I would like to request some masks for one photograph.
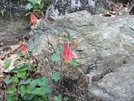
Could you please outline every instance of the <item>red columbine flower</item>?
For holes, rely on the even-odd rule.
[[[77,58],[77,56],[72,50],[72,43],[68,44],[70,43],[65,42],[64,45],[64,47],[61,55],[63,62],[65,62],[67,64],[71,62],[72,60],[72,58]]]
[[[34,12],[30,12],[30,24],[34,24],[33,25],[37,23],[37,18]]]
[[[27,52],[27,46],[26,45],[22,45],[21,47],[21,51],[24,56]]]

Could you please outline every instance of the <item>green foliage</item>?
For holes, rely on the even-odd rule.
[[[4,68],[6,68],[6,69],[10,66],[11,62],[11,60],[7,60],[9,61],[5,61],[4,64]]]
[[[14,73],[14,75],[13,76],[9,78],[5,78],[4,81],[6,84],[10,84],[10,87],[8,89],[8,93],[6,95],[6,100],[9,101],[18,101],[18,99],[20,99],[15,93],[19,94],[20,96],[21,94],[21,100],[26,101],[37,101],[38,98],[38,101],[49,101],[47,97],[46,98],[46,94],[48,94],[52,92],[52,88],[50,84],[49,86],[49,81],[47,77],[45,76],[43,76],[39,78],[34,79],[29,76],[29,73],[31,69],[29,68],[31,68],[31,64],[30,63],[26,63],[22,65],[19,65],[15,68],[10,71],[10,73]],[[53,72],[52,78],[54,81],[58,81],[60,78],[60,73],[58,72],[54,73]]]
[[[13,95],[13,94],[8,93],[7,95],[6,93],[6,97],[5,97],[7,101],[18,101],[18,97]]]
[[[14,94],[16,93],[20,95],[21,95],[21,99],[23,99],[25,101],[36,101],[38,97],[38,101],[48,101],[47,97],[43,95],[53,92],[52,91],[52,87],[47,83],[49,82],[48,78],[44,76],[39,78],[34,79],[29,76],[29,72],[33,69],[30,68],[32,67],[30,63],[25,63],[23,64],[17,65],[16,68],[12,69],[9,73],[14,73],[12,74],[14,75],[9,78],[5,78],[4,81],[6,84],[10,84],[11,85],[8,89],[8,93],[6,95],[6,100],[9,101],[18,101],[19,97],[16,95]],[[55,79],[53,80],[58,81],[60,78],[60,74],[61,73],[57,72],[52,75],[52,79]],[[8,61],[4,63],[4,64],[6,68],[9,67],[10,62]],[[21,54],[19,54],[19,59],[21,56]]]
[[[42,3],[42,0],[28,0],[28,4],[26,5],[26,9],[30,11],[31,10],[36,11],[40,10],[39,11],[43,9],[44,5],[44,3]]]
[[[65,38],[69,40],[71,39],[71,37],[69,33],[66,34],[68,35],[64,35],[64,39]]]
[[[58,61],[62,60],[61,57],[62,47],[61,47],[57,49],[55,54],[52,55],[51,58],[52,61]]]
[[[26,71],[19,71],[17,74],[18,77],[20,78],[24,78],[26,75]]]
[[[56,62],[58,61],[62,61],[61,55],[62,53],[63,47],[58,47],[60,48],[56,49],[56,53],[54,53],[51,57],[52,62],[53,61],[57,61]],[[65,34],[67,35],[63,35],[63,39],[65,39],[69,41],[71,40],[71,38],[70,34]],[[76,59],[74,58],[72,58],[72,61],[70,63],[71,65],[76,66],[78,65]],[[51,29],[56,35],[61,34],[59,31],[52,28]],[[76,54],[78,53],[76,51],[72,51]],[[62,39],[62,38],[61,37],[61,39]],[[68,63],[67,62],[67,64],[68,64]]]
[[[127,13],[127,11],[123,10],[121,11],[122,15],[126,15]]]
[[[74,67],[78,65],[76,59],[73,58],[70,64],[74,66]]]
[[[107,10],[103,9],[105,8],[101,8],[100,7],[99,12],[104,14],[105,16],[107,14]]]
[[[49,84],[52,83],[48,80],[55,82],[59,81],[61,77],[60,76],[60,72],[56,72],[52,74],[51,78],[48,79],[46,76],[35,77],[32,77],[33,73],[32,75],[33,71],[36,75],[37,74],[36,70],[30,63],[29,55],[27,52],[24,56],[21,51],[21,50],[17,52],[17,60],[15,62],[22,59],[24,60],[24,63],[17,64],[15,68],[9,71],[8,73],[11,74],[11,77],[5,78],[4,81],[8,86],[8,91],[5,97],[6,99],[6,101],[49,101],[47,97],[47,93],[48,94],[52,92],[52,86]],[[51,56],[52,60],[55,61],[61,60],[61,56],[60,55],[62,51],[63,48],[61,47],[55,51],[57,52]],[[67,97],[63,98],[62,97],[61,93],[60,95],[56,96],[55,96],[53,100],[60,101],[64,100],[65,101],[69,100],[68,99]],[[7,68],[10,66],[11,62],[10,60],[5,62],[4,63],[4,67]]]
[[[60,78],[60,73],[59,72],[55,72],[54,74],[53,72],[52,78],[54,81],[58,81]]]
[[[19,59],[22,55],[22,53],[20,49],[18,52],[17,50],[17,56]]]
[[[8,93],[10,94],[14,94],[16,90],[16,89],[15,85],[13,85],[9,88],[8,89]]]
[[[60,61],[61,60],[61,56],[58,54],[53,54],[51,57],[52,61]]]
[[[36,79],[32,80],[30,80],[32,79],[28,77],[28,79],[24,79],[20,81],[16,80],[16,77],[20,79],[19,77],[23,77],[19,75],[14,75],[14,79],[9,79],[7,78],[4,80],[6,84],[8,84],[12,82],[13,84],[13,80],[18,81],[19,86],[18,86],[14,84],[9,88],[8,89],[7,98],[6,96],[7,101],[10,101],[11,98],[18,97],[13,94],[16,92],[21,95],[22,99],[24,99],[26,101],[30,99],[35,99],[34,97],[36,96],[40,98],[41,100],[39,101],[46,101],[42,99],[45,99],[41,97],[43,96],[41,95],[44,95],[48,93],[52,92],[52,89],[50,85],[48,85],[48,79],[44,76],[41,78]],[[10,93],[10,97],[9,95]]]
[[[27,64],[23,64],[19,65],[15,68],[10,71],[11,72],[22,72],[27,70],[30,69],[31,65],[30,63],[25,63]]]
[[[58,96],[54,96],[53,100],[56,101],[67,101],[68,99],[68,97],[64,97],[64,99],[60,93]]]
[[[2,14],[3,17],[4,15],[5,10],[3,9],[1,11],[0,9],[0,13]]]
[[[8,79],[10,78],[5,78],[4,81],[6,84],[10,84],[13,80],[13,76],[12,78]]]

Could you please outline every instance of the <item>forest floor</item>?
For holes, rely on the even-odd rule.
[[[7,86],[4,82],[4,80],[5,78],[11,76],[7,73],[9,72],[4,72],[7,70],[4,67],[4,62],[8,60],[14,60],[18,50],[20,49],[22,44],[28,45],[27,44],[29,38],[28,34],[30,30],[31,29],[26,29],[28,30],[25,30],[16,34],[4,35],[2,36],[1,34],[0,39],[0,101],[5,101],[5,96],[7,92],[8,87]]]

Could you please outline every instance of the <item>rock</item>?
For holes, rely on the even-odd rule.
[[[73,67],[69,65],[65,65],[60,63],[61,62],[53,62],[51,59],[52,54],[55,53],[58,43],[59,45],[58,40],[59,40],[57,35],[54,34],[51,29],[51,25],[48,24],[48,23],[43,20],[42,20],[39,26],[38,26],[29,33],[31,37],[28,44],[29,51],[35,50],[35,52],[33,52],[33,54],[36,58],[38,62],[38,72],[42,75],[46,75],[47,77],[51,77],[52,73],[57,72],[55,71],[60,71],[62,76],[61,84],[63,89],[59,88],[56,89],[60,89],[58,93],[58,94],[60,93],[63,95],[67,96],[73,100],[74,99],[78,101],[82,99],[87,99],[85,98],[87,95],[87,91],[86,89],[90,86],[92,79],[90,75],[86,74],[80,69],[77,67]],[[59,85],[54,85],[57,87],[59,87]],[[53,93],[50,98],[50,100],[52,96],[54,96]]]
[[[85,10],[89,11],[91,14],[94,14],[99,11],[99,8],[109,8],[108,3],[106,0],[51,0],[51,2],[46,11],[46,17],[54,16],[58,16],[61,15],[59,16],[65,15],[69,13],[80,11]]]
[[[25,15],[27,12],[25,8],[25,4],[23,0],[22,1],[20,0],[0,0],[0,11],[1,13],[1,10],[4,10],[4,15],[3,15],[0,13],[0,36],[2,37],[4,35],[18,34],[19,33],[28,28],[29,28],[29,16],[26,17]]]
[[[77,48],[75,49],[79,51],[79,56],[78,63],[83,66],[87,65],[87,67],[90,67],[91,64],[97,64],[100,62],[104,65],[108,63],[109,61],[109,67],[111,66],[112,68],[113,62],[115,65],[119,65],[123,64],[123,60],[125,62],[126,57],[132,56],[130,55],[133,54],[134,48],[134,39],[133,41],[134,35],[134,31],[132,30],[134,27],[132,23],[133,22],[134,22],[133,16],[121,16],[114,18],[109,18],[96,15],[93,16],[91,15],[86,11],[82,11],[82,12],[75,13],[67,15],[63,17],[59,17],[55,18],[55,23],[52,24],[53,28],[57,29],[60,31],[62,27],[62,24],[65,22],[64,26],[62,30],[64,30],[64,32],[68,33],[72,36],[72,40],[78,40],[79,42],[79,44]],[[100,66],[96,67],[99,68],[99,67]]]
[[[112,17],[104,17],[97,15],[92,15],[87,11],[83,11],[75,13],[69,14],[65,16],[53,17],[54,21],[56,21],[51,24],[47,22],[49,21],[46,22],[46,20],[42,20],[40,24],[28,34],[31,36],[28,45],[29,50],[35,49],[35,52],[33,54],[37,59],[39,63],[38,68],[39,72],[43,74],[44,75],[48,74],[51,75],[54,71],[58,71],[61,70],[61,66],[59,62],[53,62],[51,59],[51,55],[56,52],[55,51],[59,44],[60,44],[64,44],[62,42],[60,43],[59,42],[58,36],[51,30],[51,28],[55,29],[62,33],[69,33],[71,37],[71,41],[73,41],[73,49],[75,49],[79,52],[77,62],[78,62],[78,66],[74,69],[73,67],[63,65],[62,69],[63,75],[67,80],[74,81],[76,86],[77,85],[77,90],[80,86],[84,90],[91,86],[91,81],[97,81],[104,77],[106,75],[111,72],[118,72],[118,70],[123,64],[128,63],[129,58],[132,57],[134,49],[134,24],[133,26],[134,21],[133,16],[128,15],[124,16]],[[85,93],[88,94],[87,92],[82,93],[82,92],[76,93],[78,92],[74,92],[78,98],[78,99],[74,101],[86,101],[87,95],[84,95]],[[75,48],[75,41],[77,40],[79,44]],[[83,83],[79,83],[79,81],[81,82]],[[72,90],[76,90],[76,88]]]
[[[134,57],[130,60],[128,61],[130,62],[120,67],[117,72],[113,72],[108,74],[103,77],[104,78],[98,81],[99,82],[94,82],[89,90],[90,93],[95,100],[100,101],[133,101],[134,99],[134,84],[133,86],[134,82],[134,67],[133,60],[134,62]]]

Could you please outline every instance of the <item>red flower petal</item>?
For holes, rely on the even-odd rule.
[[[64,45],[64,47],[61,55],[62,59],[65,63],[68,63],[72,61],[72,58],[77,58],[77,56],[72,50],[72,43],[68,44],[70,43],[65,42]]]
[[[27,51],[27,46],[26,45],[22,45],[21,47],[21,51],[23,55],[25,55]]]
[[[37,19],[36,15],[32,12],[30,12],[30,23],[32,24],[36,24],[37,23]]]

